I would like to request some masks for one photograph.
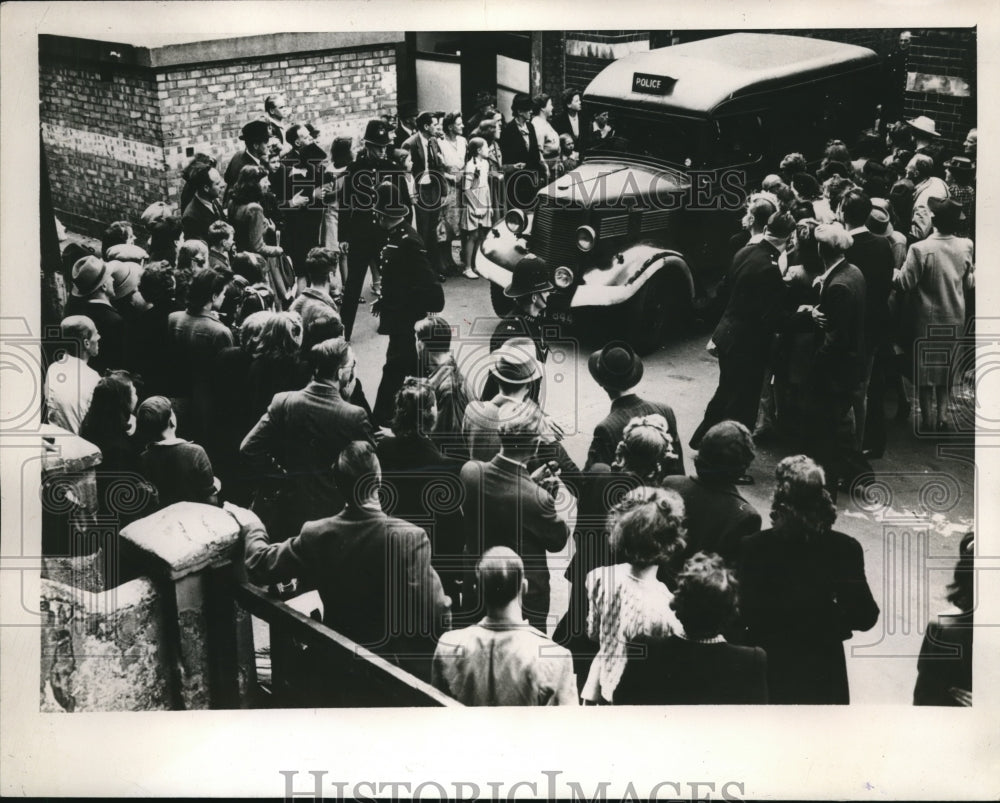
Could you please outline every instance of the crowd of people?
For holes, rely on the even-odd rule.
[[[889,324],[890,296],[918,298],[916,325],[965,322],[964,289],[972,289],[972,243],[959,235],[975,211],[968,156],[944,160],[915,135],[935,133],[926,117],[890,129],[892,151],[882,157],[875,142],[855,161],[842,143],[831,143],[816,175],[801,154],[790,154],[749,200],[745,231],[734,236],[729,302],[710,346],[719,354],[720,386],[693,438],[695,474],[686,477],[676,416],[665,400],[637,396],[644,363],[627,342],[612,342],[590,355],[589,374],[611,402],[580,469],[565,451],[560,428],[542,407],[548,349],[542,324],[553,281],[545,262],[529,255],[517,265],[507,294],[516,305],[490,338],[490,374],[483,388],[472,388],[451,351],[456,328],[442,315],[452,240],[461,239],[465,275],[474,279],[477,243],[507,205],[529,202],[537,184],[577,163],[576,143],[607,134],[608,120],[582,123],[578,91],[567,90],[558,117],[549,98],[516,96],[506,124],[487,98],[473,115],[401,112],[367,123],[361,153],[337,138],[326,155],[311,124],[293,120],[283,96],[268,97],[264,116],[243,126],[244,147],[221,173],[213,159],[197,155],[186,170],[179,205],[158,201],[140,216],[150,238],[141,248],[128,221],[109,224],[97,254],[73,242],[63,251],[70,293],[61,327],[62,354],[49,368],[45,391],[47,420],[91,440],[102,452],[97,484],[134,476],[139,503],[126,514],[99,492],[100,512],[127,522],[173,503],[229,504],[254,511],[245,532],[245,563],[252,582],[318,589],[326,624],[468,704],[847,703],[849,694],[842,641],[874,625],[880,613],[866,581],[862,547],[836,529],[836,487],[847,446],[882,450],[878,421],[900,329]],[[777,466],[769,529],[738,489],[755,457],[754,432],[763,387],[779,426],[799,426],[804,453],[784,458]],[[389,338],[382,379],[372,406],[357,374],[351,335],[369,270],[379,334]],[[916,377],[923,424],[943,427],[949,378],[927,365]],[[563,616],[551,607],[549,559],[572,541],[569,605]],[[850,412],[857,428],[846,444],[840,428]]]

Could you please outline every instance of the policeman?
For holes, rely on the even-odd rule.
[[[350,340],[366,275],[385,241],[385,231],[378,225],[373,208],[376,188],[385,180],[403,186],[404,178],[401,168],[387,158],[385,150],[391,139],[388,125],[382,120],[371,120],[367,125],[364,137],[364,151],[346,168],[344,186],[344,199],[339,218],[339,236],[343,247],[347,246],[348,272],[341,309],[341,316],[345,329],[345,338]]]
[[[543,259],[533,255],[528,255],[515,265],[511,283],[504,291],[505,296],[514,299],[515,308],[500,320],[491,337],[490,346],[491,353],[507,341],[516,337],[528,337],[534,342],[538,361],[544,365],[550,350],[545,338],[545,328],[552,326],[544,317],[549,297],[554,288],[549,270]],[[492,399],[499,390],[491,374],[487,379],[481,399],[486,400]],[[538,400],[540,379],[532,389],[531,398]]]
[[[389,426],[393,417],[395,397],[406,376],[419,376],[414,324],[431,312],[440,312],[444,306],[444,296],[441,283],[430,263],[425,245],[413,227],[406,222],[410,216],[410,210],[399,187],[387,181],[377,186],[374,211],[378,225],[388,234],[379,256],[379,264],[382,274],[382,297],[372,305],[372,314],[380,318],[378,332],[389,337],[385,363],[373,413],[376,426]]]

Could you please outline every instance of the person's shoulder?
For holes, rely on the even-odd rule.
[[[661,484],[665,489],[674,490],[682,494],[691,490],[694,486],[693,480],[689,477],[681,475],[666,476],[661,480]]]

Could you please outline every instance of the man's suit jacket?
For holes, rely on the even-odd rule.
[[[213,203],[212,208],[208,207],[196,196],[189,202],[182,215],[182,226],[185,240],[197,239],[207,242],[209,226],[217,220],[224,219],[222,208],[217,203]]]
[[[240,173],[243,167],[248,166],[261,166],[261,162],[253,157],[245,149],[234,154],[225,170],[224,179],[227,186],[226,197],[228,198],[236,184]]]
[[[426,208],[439,206],[442,198],[442,193],[446,191],[446,182],[444,175],[439,143],[436,137],[430,137],[423,143],[420,133],[415,133],[403,143],[402,148],[406,150],[411,154],[412,166],[412,173],[417,194],[421,205]],[[430,173],[431,182],[422,184],[420,180],[425,171]]]
[[[338,387],[331,383],[312,381],[303,389],[276,394],[264,414],[242,442],[240,449],[242,456],[260,470],[266,470],[271,460],[284,470],[286,494],[283,505],[282,517],[288,519],[287,530],[294,535],[304,522],[329,516],[345,502],[335,486],[330,468],[345,446],[355,440],[374,442],[371,426],[365,411],[343,400]]]
[[[870,352],[888,335],[891,321],[889,307],[889,298],[892,288],[893,273],[895,265],[891,245],[887,239],[866,231],[853,234],[854,244],[844,254],[846,260],[860,269],[865,281],[865,348]]]
[[[644,656],[633,655],[629,657],[620,682],[615,691],[615,705],[767,704],[768,700],[767,673],[767,655],[760,647],[745,647],[724,643],[699,643],[671,635],[666,640],[643,644],[647,651]]]
[[[450,603],[431,564],[431,545],[425,530],[378,510],[349,506],[337,515],[305,523],[300,533],[287,541],[269,544],[266,531],[251,530],[246,536],[245,561],[250,579],[259,583],[286,581],[296,576],[316,585],[323,603],[323,623],[365,647],[381,653],[421,653],[430,658],[438,635],[445,630],[444,622]],[[429,660],[425,660],[425,679],[429,679]]]
[[[524,467],[498,455],[488,462],[470,461],[462,467],[461,478],[465,493],[463,507],[465,530],[465,550],[471,565],[490,547],[507,546],[523,559],[528,588],[523,601],[524,616],[534,623],[544,618],[548,611],[550,587],[546,553],[560,551],[565,545],[569,535],[568,523],[558,517],[554,499],[551,494],[532,480]]]
[[[588,454],[585,470],[589,470],[595,463],[603,463],[609,465],[613,462],[617,446],[621,439],[625,427],[632,418],[652,414],[660,414],[666,419],[677,458],[667,472],[671,475],[684,473],[682,444],[678,433],[675,415],[671,407],[663,403],[645,401],[632,392],[612,401],[610,413],[596,426]]]
[[[542,170],[542,158],[534,127],[529,121],[527,125],[528,141],[527,147],[516,120],[511,120],[502,127],[500,139],[500,148],[505,164],[509,165],[522,162],[526,164],[526,169],[538,172]]]
[[[786,289],[778,263],[779,251],[768,242],[762,241],[745,246],[736,253],[727,281],[729,286],[729,299],[724,313],[712,337],[721,355],[732,351],[759,360],[766,358],[770,338],[781,318]]]
[[[819,309],[827,318],[826,329],[821,332],[821,340],[814,355],[811,376],[811,386],[820,394],[848,395],[854,392],[864,376],[865,354],[865,307],[866,289],[864,276],[858,268],[844,260],[837,265],[826,279],[821,290]]]
[[[697,477],[675,476],[664,478],[663,487],[677,491],[684,501],[687,548],[685,554],[689,556],[701,551],[718,553],[728,561],[736,560],[742,539],[759,531],[761,526],[761,515],[739,492],[731,483],[708,483]]]

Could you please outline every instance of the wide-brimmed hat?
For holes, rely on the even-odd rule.
[[[267,122],[260,120],[253,120],[242,127],[239,138],[249,144],[260,143],[266,143],[270,138],[270,127]]]
[[[965,177],[971,176],[975,171],[975,165],[970,158],[959,156],[955,156],[944,163],[944,166],[960,176]]]
[[[80,297],[87,297],[94,293],[103,283],[107,274],[107,267],[103,261],[96,256],[88,256],[80,259],[74,264],[71,275],[73,284],[72,295]]]
[[[529,255],[523,258],[515,265],[511,282],[504,291],[504,295],[511,298],[516,298],[537,292],[541,292],[554,289],[549,269],[545,262],[540,257]]]
[[[944,222],[956,222],[965,219],[962,204],[951,198],[942,199],[931,197],[928,201],[928,207],[931,212],[934,219]]]
[[[123,261],[111,260],[106,263],[113,277],[113,299],[118,300],[126,297],[137,290],[142,271],[138,263]]]
[[[366,126],[365,133],[363,138],[366,143],[378,146],[386,146],[390,143],[389,128],[385,121],[381,120],[370,120]]]
[[[535,355],[535,347],[534,342],[526,338],[516,338],[503,343],[492,355],[493,361],[490,371],[497,379],[509,384],[526,384],[542,377],[541,367]]]
[[[888,212],[884,209],[874,205],[866,223],[867,228],[873,233],[879,236],[890,237],[894,230],[891,224]]]
[[[149,255],[144,249],[134,244],[120,243],[109,248],[106,255],[108,260],[116,260],[124,262],[134,262],[138,263],[148,259]]]
[[[644,370],[643,362],[628,343],[620,341],[614,341],[589,356],[588,367],[594,380],[603,387],[615,390],[626,390],[635,386],[641,380]]]
[[[915,118],[905,121],[911,128],[934,137],[940,137],[940,135],[936,130],[936,125],[934,120],[924,115],[921,115]]]

